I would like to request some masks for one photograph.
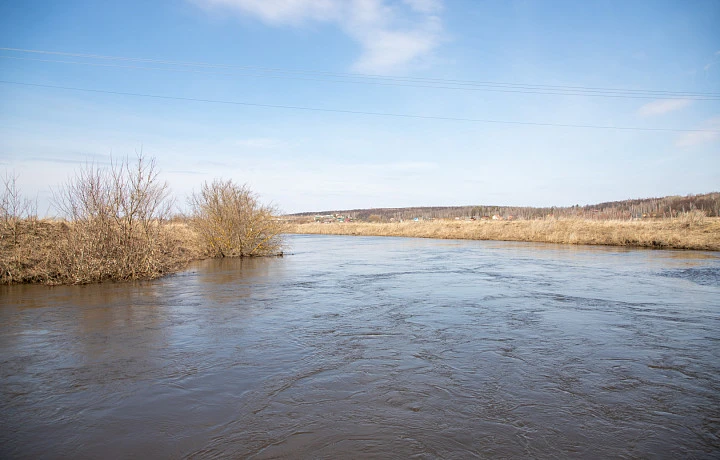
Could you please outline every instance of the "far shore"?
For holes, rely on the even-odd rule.
[[[410,221],[382,223],[359,222],[305,223],[290,223],[285,233],[298,234],[310,234],[409,237],[426,238],[538,242],[581,245],[604,245],[664,249],[675,249],[720,251],[720,218],[685,219],[681,218],[650,220],[595,220],[574,218],[569,219],[521,220],[516,221],[456,220]]]
[[[277,230],[286,234],[315,234],[372,236],[536,242],[583,245],[606,245],[645,248],[720,251],[720,219],[690,214],[679,218],[650,220],[623,220],[557,219],[501,221],[483,220],[448,220],[384,222],[283,223],[276,219]],[[41,284],[81,284],[106,281],[122,281],[156,278],[182,270],[192,260],[216,257],[205,249],[196,230],[183,219],[163,225],[163,233],[158,235],[156,257],[152,266],[137,265],[121,253],[125,247],[121,245],[99,246],[95,252],[89,255],[73,251],[78,244],[72,230],[77,224],[60,221],[30,219],[17,222],[15,226],[8,226],[0,237],[0,284],[36,283]],[[128,264],[130,271],[120,272],[118,268],[123,263]],[[73,257],[80,257],[83,265],[71,264]],[[148,252],[140,245],[135,251],[142,256]],[[282,255],[280,245],[276,251],[263,255]]]

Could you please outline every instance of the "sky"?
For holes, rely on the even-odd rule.
[[[0,2],[0,174],[17,176],[22,193],[37,201],[40,215],[55,215],[51,194],[87,163],[103,166],[116,159],[139,153],[154,158],[182,208],[189,194],[205,181],[221,178],[247,185],[265,201],[285,213],[359,208],[462,205],[565,206],[644,197],[706,193],[720,188],[720,1],[677,1],[323,0],[107,0],[8,0]]]

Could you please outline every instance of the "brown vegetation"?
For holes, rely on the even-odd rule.
[[[188,234],[184,225],[179,228],[175,223],[163,231],[160,238],[153,244],[152,251],[149,255],[138,254],[142,241],[130,249],[110,247],[110,243],[116,235],[112,233],[91,235],[91,227],[58,220],[36,220],[22,220],[20,224],[20,237],[16,243],[10,243],[5,234],[0,235],[0,284],[33,283],[50,284],[85,284],[93,282],[151,279],[175,272],[185,267],[189,261],[199,258],[200,253],[193,239],[195,234]],[[129,260],[136,260],[145,263],[136,267],[127,265]],[[108,252],[101,251],[108,248]]]
[[[125,160],[112,163],[108,169],[88,164],[55,193],[54,202],[63,219],[58,220],[39,220],[30,201],[24,200],[16,185],[16,176],[4,176],[4,188],[0,190],[0,283],[82,284],[109,280],[120,281],[156,278],[182,269],[190,260],[207,257],[270,255],[279,251],[282,244],[279,235],[281,229],[268,207],[262,206],[247,188],[237,186],[230,181],[205,184],[200,194],[193,197],[193,213],[190,217],[170,219],[173,202],[167,184],[159,180],[155,162],[139,156],[135,163]]]
[[[190,199],[192,214],[190,225],[196,232],[203,246],[203,251],[210,257],[251,256],[277,254],[281,251],[282,242],[279,235],[283,229],[281,222],[274,218],[275,210],[268,206],[261,205],[256,195],[245,186],[236,184],[231,180],[216,180],[211,183],[204,183],[199,193],[194,193]]]
[[[515,221],[496,221],[488,220],[472,221],[442,220],[394,223],[301,223],[290,226],[288,233],[411,237],[432,238],[542,242],[572,244],[609,245],[673,249],[687,249],[720,251],[720,218],[708,218],[697,210],[672,219],[650,220],[629,220],[551,219]]]
[[[174,270],[179,262],[166,224],[170,214],[172,204],[167,184],[159,181],[155,163],[141,157],[133,164],[126,160],[114,163],[107,169],[88,164],[65,184],[55,196],[56,206],[68,222],[49,261],[56,271],[47,275],[53,282],[66,283],[84,283],[108,280],[131,280],[156,278]]]
[[[433,219],[474,218],[480,219],[484,217],[490,218],[495,215],[505,218],[512,217],[521,220],[526,220],[551,217],[556,218],[575,218],[599,220],[642,218],[672,218],[694,210],[702,211],[708,217],[720,217],[720,192],[702,194],[638,199],[601,203],[583,206],[551,207],[520,207],[485,205],[436,207],[384,208],[324,211],[317,213],[312,212],[292,214],[288,217],[312,219],[316,214],[325,215],[339,214],[355,221],[382,221],[386,222],[417,219],[424,220]]]

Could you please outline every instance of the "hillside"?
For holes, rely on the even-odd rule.
[[[486,205],[478,205],[435,207],[385,208],[334,210],[290,214],[285,216],[294,220],[311,220],[318,216],[339,215],[356,221],[394,221],[418,219],[486,218],[499,217],[523,220],[547,217],[566,218],[574,217],[604,220],[611,219],[650,218],[670,218],[691,210],[701,210],[709,217],[720,217],[720,191],[711,193],[682,196],[668,196],[660,198],[645,198],[601,203],[583,206],[557,207],[521,207]]]

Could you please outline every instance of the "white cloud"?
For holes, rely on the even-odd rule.
[[[193,0],[202,6],[228,8],[237,10],[250,15],[256,16],[265,22],[273,25],[290,24],[298,24],[309,20],[322,21],[331,20],[337,16],[339,11],[337,0],[275,0],[271,1],[265,0]]]
[[[688,99],[664,99],[651,102],[642,106],[638,111],[638,115],[645,117],[663,115],[687,107],[692,101]]]
[[[355,35],[356,39],[363,45],[363,53],[353,66],[355,71],[364,72],[390,72],[407,66],[430,54],[437,45],[440,26],[430,19],[421,29],[406,31],[384,30],[365,30]]]
[[[440,43],[442,32],[442,23],[437,15],[443,8],[442,0],[276,0],[190,0],[199,5],[212,9],[220,8],[232,10],[244,16],[254,17],[272,26],[298,26],[310,22],[322,22],[335,24],[360,45],[362,51],[352,70],[369,73],[393,73],[421,63],[430,56]]]
[[[424,13],[436,13],[443,9],[443,5],[441,0],[403,0],[403,4],[404,3],[411,7],[413,10]]]
[[[720,117],[716,117],[706,121],[701,128],[708,131],[700,131],[684,133],[677,139],[675,145],[678,147],[692,147],[716,141],[720,139]]]
[[[431,171],[435,170],[439,168],[439,164],[432,162],[413,161],[409,162],[402,162],[379,165],[380,168],[390,170],[403,172],[404,171]]]
[[[405,162],[379,163],[366,164],[368,163],[350,164],[345,167],[350,171],[357,171],[362,170],[366,172],[416,172],[421,172],[432,171],[438,169],[439,165],[433,162],[417,161],[409,161]]]
[[[286,143],[280,140],[268,138],[249,138],[235,141],[234,144],[238,146],[243,147],[258,149],[270,149],[282,147],[286,145]]]
[[[706,73],[714,66],[720,61],[720,50],[718,51],[717,51],[713,54],[713,58],[703,67],[703,69]]]
[[[691,147],[707,143],[714,141],[720,137],[717,132],[692,132],[683,134],[676,142],[676,147]]]

